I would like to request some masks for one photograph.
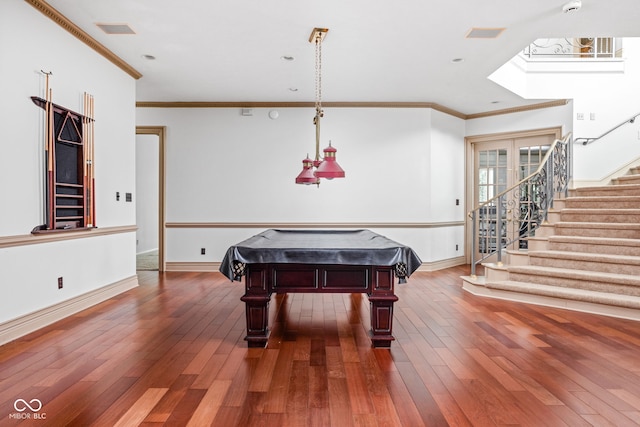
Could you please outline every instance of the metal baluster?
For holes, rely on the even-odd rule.
[[[498,265],[502,265],[502,225],[503,201],[504,195],[500,195],[497,200],[498,204],[496,207],[496,216],[497,214],[496,223],[496,232],[495,230],[496,238],[497,262]],[[505,208],[506,211],[506,205]]]
[[[472,235],[471,250],[471,277],[476,278],[476,247],[477,241],[479,237],[477,233],[476,214],[477,210],[471,211],[472,230],[471,237]]]

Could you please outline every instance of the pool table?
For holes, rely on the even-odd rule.
[[[245,277],[245,293],[241,298],[246,307],[247,334],[245,339],[250,347],[265,347],[269,337],[269,303],[272,293],[367,293],[370,302],[371,322],[371,339],[373,347],[389,347],[394,338],[392,334],[393,306],[398,299],[394,292],[394,276],[402,283],[420,266],[421,261],[412,249],[368,230],[276,230],[270,229],[228,248],[219,270],[232,281]]]

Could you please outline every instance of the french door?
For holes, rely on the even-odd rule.
[[[560,136],[560,130],[548,130],[521,134],[502,135],[468,138],[473,150],[473,208],[483,205],[477,212],[475,228],[476,234],[471,238],[475,239],[476,259],[482,259],[498,249],[498,239],[502,239],[502,247],[506,249],[527,249],[526,235],[537,227],[540,218],[530,212],[537,212],[539,206],[534,206],[541,202],[527,194],[531,187],[523,186],[507,193],[500,200],[494,198],[512,187],[536,171],[554,140]]]

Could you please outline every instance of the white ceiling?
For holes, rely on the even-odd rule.
[[[566,0],[406,0],[395,1],[365,0],[180,0],[48,0],[49,4],[143,75],[137,82],[137,101],[266,102],[312,102],[314,98],[314,45],[307,40],[314,27],[325,27],[330,30],[322,45],[323,63],[322,80],[323,102],[409,102],[436,103],[464,114],[472,114],[537,103],[543,100],[524,100],[486,79],[489,75],[535,39],[551,37],[623,37],[640,36],[640,0],[583,0],[579,12],[562,13]],[[473,28],[498,28],[507,28],[498,39],[469,39],[464,37]],[[128,24],[136,35],[107,35],[97,27],[98,23]],[[142,58],[143,54],[156,56],[154,62]],[[294,56],[294,61],[284,61],[281,56]],[[453,58],[463,58],[464,62],[452,63]]]

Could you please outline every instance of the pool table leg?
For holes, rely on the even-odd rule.
[[[398,299],[396,295],[369,295],[371,319],[371,329],[370,334],[373,347],[390,347],[392,341],[395,339],[392,334],[393,306]]]
[[[254,295],[246,294],[240,299],[246,304],[246,315],[247,335],[245,339],[248,343],[248,347],[265,347],[267,343],[270,333],[268,326],[269,307],[270,295]]]

